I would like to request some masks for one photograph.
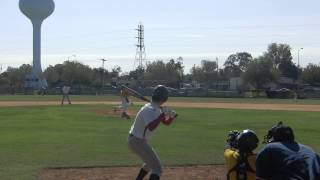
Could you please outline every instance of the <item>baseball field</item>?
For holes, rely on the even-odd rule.
[[[113,96],[71,96],[72,105],[60,106],[60,96],[24,96],[0,96],[0,179],[28,180],[33,179],[51,180],[56,179],[76,179],[97,180],[108,179],[123,180],[134,179],[141,162],[128,148],[126,142],[128,132],[133,120],[120,119],[119,114],[113,112],[113,107],[119,103],[119,97]],[[150,142],[159,155],[164,167],[163,179],[170,179],[174,180],[183,179],[224,179],[224,165],[223,152],[228,131],[236,129],[240,130],[249,128],[256,131],[261,142],[268,129],[280,120],[294,129],[297,141],[301,142],[312,147],[315,151],[320,152],[320,140],[319,136],[320,122],[320,100],[288,100],[254,99],[192,98],[170,98],[168,105],[179,113],[178,119],[169,127],[163,126],[159,128]],[[130,108],[130,112],[133,117],[144,102],[135,101]],[[257,151],[264,145],[260,144]]]

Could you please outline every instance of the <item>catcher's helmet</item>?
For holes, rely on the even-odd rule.
[[[257,136],[254,131],[247,129],[240,132],[240,133],[237,137],[237,146],[240,152],[251,152],[258,146],[259,140]]]
[[[166,102],[168,98],[168,94],[169,94],[168,90],[165,86],[161,85],[157,85],[154,90],[152,94],[152,101],[157,102]]]
[[[292,128],[288,126],[283,125],[283,124],[280,120],[277,125],[272,127],[268,132],[268,133],[264,138],[264,143],[278,142],[285,141],[293,142],[294,140],[294,134]]]

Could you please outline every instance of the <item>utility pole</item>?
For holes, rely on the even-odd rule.
[[[217,70],[219,73],[219,60],[217,56],[216,58]]]
[[[104,65],[105,61],[107,61],[107,60],[103,58],[99,60],[103,61],[102,62],[102,70],[101,83],[101,87],[103,90],[104,82],[104,70],[105,72]]]
[[[300,97],[299,96],[300,90],[300,83],[301,79],[300,74],[300,50],[303,50],[303,48],[299,48],[298,51],[298,65],[297,80],[297,85],[296,98]]]
[[[300,68],[300,50],[303,50],[303,48],[299,48],[298,51],[298,68]]]
[[[136,53],[134,66],[136,67],[136,63],[138,63],[138,67],[141,68],[143,68],[143,61],[147,60],[146,59],[145,47],[144,42],[144,24],[143,26],[141,22],[138,26],[138,28],[136,29],[138,32],[138,37],[135,37],[138,39],[138,43],[136,45],[137,49],[136,47]]]

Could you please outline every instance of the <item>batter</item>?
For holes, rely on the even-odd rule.
[[[151,173],[149,180],[159,180],[162,173],[162,168],[160,160],[153,148],[149,145],[148,141],[151,137],[161,122],[166,125],[170,125],[176,117],[176,113],[173,111],[168,111],[167,108],[165,113],[161,106],[167,101],[168,97],[168,91],[166,87],[158,84],[154,90],[152,96],[152,102],[144,105],[137,114],[134,122],[129,132],[128,143],[129,147],[135,154],[139,156],[142,161],[144,162],[135,180],[142,180],[150,171]]]

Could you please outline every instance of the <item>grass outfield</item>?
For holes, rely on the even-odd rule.
[[[300,99],[296,100],[292,99],[279,99],[257,98],[218,98],[196,97],[170,97],[170,101],[181,102],[189,102],[220,103],[251,103],[282,104],[320,104],[320,99]],[[48,95],[44,96],[36,95],[0,95],[0,101],[57,101],[61,101],[61,96],[57,95]],[[120,101],[119,96],[109,95],[95,96],[97,95],[70,95],[71,101]],[[132,101],[139,101],[138,99],[131,97]]]
[[[112,107],[104,105],[74,105],[61,107],[59,106],[0,108],[0,169],[1,179],[36,179],[42,168],[49,167],[86,166],[139,165],[140,161],[128,149],[126,143],[127,134],[132,121],[124,120],[117,117],[110,117],[96,114],[95,111],[100,111]],[[164,126],[160,126],[151,142],[165,165],[208,164],[223,164],[223,151],[228,130],[249,128],[256,131],[261,141],[267,130],[280,119],[294,128],[298,140],[320,152],[320,140],[318,132],[320,128],[320,113],[314,112],[263,111],[245,110],[206,109],[176,108],[179,115],[177,121],[168,128]]]

